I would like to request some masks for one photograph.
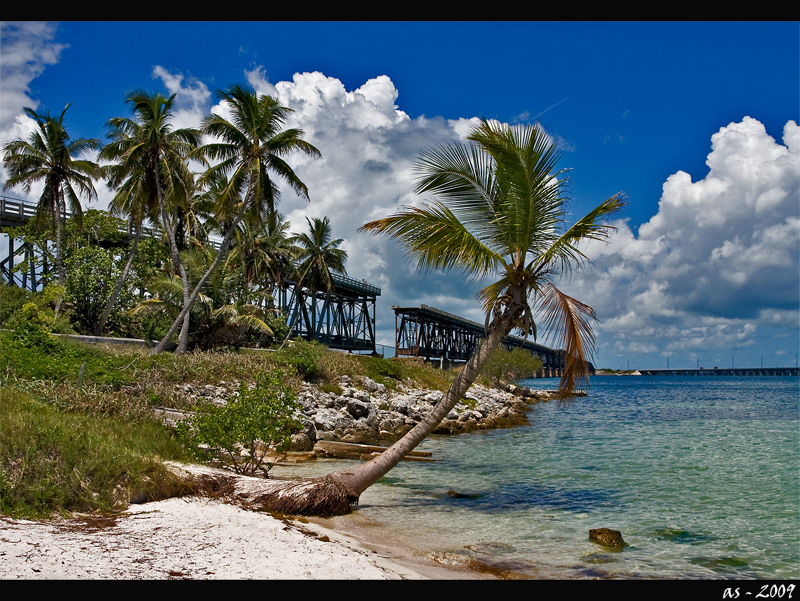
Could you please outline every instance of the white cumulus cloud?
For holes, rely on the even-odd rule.
[[[800,285],[800,132],[794,120],[785,125],[782,144],[770,136],[758,120],[746,116],[741,122],[728,124],[711,137],[712,149],[706,161],[710,172],[700,181],[692,182],[689,174],[679,171],[665,181],[658,213],[634,233],[624,221],[616,223],[619,229],[608,245],[591,244],[587,252],[595,261],[595,268],[579,281],[567,285],[570,291],[593,306],[604,323],[599,327],[607,350],[615,353],[674,350],[752,346],[758,328],[797,323]]]

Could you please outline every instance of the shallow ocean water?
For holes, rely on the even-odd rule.
[[[358,509],[339,523],[390,533],[416,548],[471,559],[534,577],[652,579],[800,579],[800,379],[796,377],[593,376],[589,395],[563,407],[553,401],[529,406],[529,426],[454,436],[432,436],[418,448],[433,452],[434,463],[404,462],[362,495]],[[619,530],[628,546],[623,551],[611,551],[588,540],[588,530],[603,527]],[[341,468],[343,461],[324,461],[277,469],[275,475],[315,475]],[[555,389],[555,378],[521,382],[535,389]]]

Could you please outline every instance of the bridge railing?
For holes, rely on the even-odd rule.
[[[10,198],[4,196],[0,196],[0,219],[4,222],[9,218],[23,222],[35,216],[37,205],[22,200]]]

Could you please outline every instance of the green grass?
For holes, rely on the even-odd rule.
[[[153,406],[194,409],[194,404],[176,391],[177,384],[253,383],[259,373],[284,372],[283,384],[298,390],[303,381],[310,381],[327,390],[337,390],[340,377],[347,374],[357,386],[365,375],[393,390],[402,382],[421,388],[446,389],[454,373],[441,371],[419,360],[378,358],[331,351],[314,343],[298,342],[282,351],[194,352],[178,356],[168,353],[149,356],[145,350],[88,345],[50,334],[46,327],[25,321],[12,330],[0,333],[0,513],[31,518],[74,512],[111,512],[126,506],[131,491],[140,491],[155,499],[174,495],[194,485],[176,480],[163,465],[163,460],[191,461],[191,452],[163,425],[153,419]],[[79,386],[81,367],[84,373]]]
[[[161,424],[151,420],[133,420],[62,411],[14,387],[6,386],[0,392],[0,507],[4,514],[19,517],[44,517],[54,513],[109,511],[125,507],[131,491],[141,491],[154,499],[175,495],[184,485],[166,471],[161,459],[187,460],[189,455]]]

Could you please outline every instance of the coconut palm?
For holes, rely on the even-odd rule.
[[[298,256],[299,264],[297,268],[298,278],[296,285],[298,299],[301,288],[306,287],[310,292],[311,298],[315,298],[317,291],[325,291],[328,295],[334,290],[333,273],[346,275],[345,264],[347,257],[347,252],[339,248],[343,240],[339,239],[333,240],[329,217],[317,218],[312,219],[306,218],[310,231],[295,236],[294,241],[298,249]],[[310,327],[310,332],[314,332],[316,328],[316,312],[313,303]],[[288,340],[294,325],[294,319],[289,327],[289,333],[284,341]]]
[[[178,318],[153,352],[161,352],[177,328],[179,321],[187,314],[206,280],[226,257],[231,240],[240,222],[246,214],[255,219],[273,219],[281,192],[269,172],[277,174],[300,196],[308,198],[308,189],[283,158],[297,150],[311,156],[320,156],[319,151],[303,139],[302,129],[281,129],[291,109],[281,106],[275,98],[259,94],[234,84],[227,91],[217,91],[217,97],[228,105],[232,114],[231,120],[216,114],[209,115],[203,120],[202,132],[217,141],[206,144],[200,150],[203,156],[217,163],[205,173],[205,178],[219,178],[221,173],[227,177],[227,184],[220,189],[216,201],[215,211],[217,222],[227,224],[216,258],[195,288]]]
[[[193,306],[191,314],[192,334],[192,344],[205,350],[221,345],[236,345],[241,343],[250,332],[272,336],[272,329],[265,323],[266,311],[249,301],[254,294],[239,294],[241,273],[227,262],[209,277]],[[182,306],[182,285],[172,274],[163,274],[150,282],[150,289],[157,293],[156,297],[142,301],[133,309],[132,314],[164,316],[173,319],[180,313]],[[190,249],[182,253],[182,261],[193,286],[199,280],[215,257],[215,252],[208,247]]]
[[[425,152],[418,161],[418,193],[433,193],[431,201],[404,209],[394,215],[365,224],[361,231],[388,235],[400,241],[421,269],[461,269],[478,278],[492,276],[495,280],[477,293],[486,314],[486,336],[444,395],[428,415],[394,445],[369,462],[316,479],[277,488],[263,499],[266,506],[285,513],[330,514],[346,512],[365,490],[395,466],[433,430],[465,394],[490,355],[515,328],[536,337],[535,308],[543,314],[543,328],[552,330],[567,354],[566,366],[558,389],[565,400],[587,382],[587,362],[592,352],[592,309],[558,290],[554,280],[562,273],[588,261],[579,246],[584,241],[605,239],[612,228],[603,221],[624,206],[620,195],[613,196],[570,227],[567,223],[563,172],[554,172],[559,154],[545,132],[537,126],[508,126],[483,120],[469,135],[470,146],[450,145]]]
[[[180,276],[183,286],[184,305],[188,303],[189,287],[187,275],[181,261],[175,233],[177,225],[176,209],[191,193],[195,181],[186,161],[200,143],[201,137],[198,129],[186,128],[175,129],[171,124],[175,95],[168,97],[136,88],[126,96],[126,101],[132,108],[135,118],[117,117],[108,120],[110,142],[102,151],[101,158],[115,162],[106,168],[109,187],[118,191],[111,204],[112,210],[129,216],[130,222],[136,233],[127,264],[130,265],[140,236],[143,221],[148,218],[155,222],[160,218],[161,224],[167,234],[174,268]],[[128,272],[127,267],[106,309],[109,315]],[[188,319],[180,335],[179,349],[185,350],[188,338]],[[102,321],[97,328],[101,329],[106,325]]]
[[[294,264],[300,250],[294,245],[294,237],[289,235],[290,223],[284,220],[283,215],[277,214],[276,218],[264,222],[259,220],[255,223],[248,219],[243,219],[236,235],[236,242],[232,247],[228,261],[243,272],[245,288],[247,292],[257,289],[263,291],[271,307],[277,290],[287,275],[291,277],[296,271]]]
[[[90,201],[98,197],[92,180],[100,177],[100,169],[96,162],[77,158],[89,151],[100,149],[100,141],[82,138],[71,140],[64,126],[64,115],[71,104],[67,104],[59,117],[53,117],[48,113],[40,114],[25,106],[24,112],[37,123],[37,129],[31,133],[27,141],[19,139],[5,145],[3,159],[9,176],[4,185],[5,190],[19,186],[28,194],[34,183],[44,180],[44,188],[37,207],[36,218],[38,227],[43,227],[48,220],[54,227],[56,232],[56,267],[59,285],[64,285],[66,278],[64,269],[61,243],[63,223],[68,209],[80,226],[82,219],[82,209],[79,197],[84,196]]]
[[[339,239],[333,240],[329,217],[317,218],[312,219],[306,218],[309,228],[308,233],[302,233],[296,236],[295,242],[299,250],[299,260],[298,271],[302,284],[313,291],[324,290],[328,292],[332,291],[334,286],[332,274],[336,273],[346,275],[345,264],[347,257],[347,252],[339,248],[343,240]]]

